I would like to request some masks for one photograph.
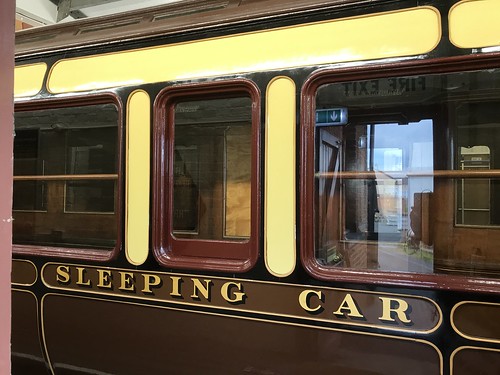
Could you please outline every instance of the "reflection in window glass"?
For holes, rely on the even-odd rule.
[[[251,110],[252,102],[249,97],[230,98],[180,102],[175,107],[175,118],[173,206],[173,231],[177,237],[183,237],[216,240],[226,239],[237,240],[247,240],[250,235],[251,205],[251,187],[252,135]]]
[[[433,75],[383,78],[364,81],[335,83],[321,86],[316,94],[316,109],[324,113],[347,113],[347,121],[317,122],[315,129],[315,255],[320,264],[347,268],[426,273],[453,272],[498,277],[500,268],[500,254],[497,250],[500,234],[500,70]]]
[[[46,196],[47,188],[46,183],[39,181],[14,181],[13,189],[16,193],[13,197],[13,211],[45,211],[47,207],[47,194]]]
[[[13,240],[14,244],[71,247],[113,248],[116,244],[117,230],[116,198],[117,190],[118,111],[114,104],[100,104],[72,107],[43,109],[17,112],[15,116],[14,167],[14,211]]]
[[[107,213],[114,214],[115,198],[114,200],[116,184],[114,180],[85,180],[81,181],[69,181],[66,183],[65,202],[65,212],[88,213]]]

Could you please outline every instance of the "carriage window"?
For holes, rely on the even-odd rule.
[[[170,182],[163,181],[157,188],[168,192],[169,196],[165,201],[164,214],[161,218],[160,239],[166,245],[168,256],[164,258],[166,263],[182,266],[184,261],[193,260],[192,268],[203,263],[198,260],[207,258],[212,261],[226,263],[227,269],[236,269],[248,267],[249,258],[255,258],[256,219],[256,169],[256,101],[251,92],[241,91],[223,93],[202,89],[200,94],[196,91],[189,95],[175,93],[165,96],[164,110],[166,115],[164,141],[172,145],[165,172]]]
[[[313,194],[314,220],[314,247],[316,263],[322,267],[429,273],[452,273],[496,277],[500,276],[500,254],[497,250],[500,239],[500,69],[446,74],[379,78],[368,80],[323,84],[316,92],[315,150]]]
[[[13,218],[13,244],[49,247],[104,249],[112,249],[116,247],[118,222],[117,212],[118,168],[118,110],[114,104],[96,104],[78,106],[17,111],[15,116]]]

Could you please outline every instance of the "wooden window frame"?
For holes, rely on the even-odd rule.
[[[489,53],[481,55],[446,58],[438,58],[430,60],[416,60],[408,62],[374,63],[362,66],[320,70],[313,73],[306,81],[301,92],[301,105],[300,168],[300,210],[302,219],[300,225],[300,253],[302,265],[310,276],[320,280],[353,283],[362,283],[376,285],[386,285],[441,289],[450,289],[460,291],[498,292],[500,285],[500,280],[496,279],[448,274],[423,274],[395,271],[383,271],[364,269],[334,268],[322,265],[315,259],[315,217],[314,213],[315,113],[316,94],[319,87],[325,84],[348,82],[382,78],[415,75],[429,75],[443,73],[453,73],[494,68],[500,68],[500,53]]]
[[[117,171],[116,176],[104,175],[104,179],[116,179],[117,189],[117,193],[115,197],[115,205],[117,233],[116,243],[113,249],[85,248],[76,248],[60,246],[46,246],[13,244],[13,254],[36,256],[42,256],[58,258],[77,259],[101,262],[105,262],[110,261],[116,258],[120,251],[122,246],[122,236],[123,232],[122,228],[123,206],[122,200],[123,192],[123,175],[122,171],[123,147],[123,105],[118,96],[109,93],[65,98],[51,98],[38,100],[20,101],[15,103],[15,112],[43,110],[44,109],[54,109],[103,104],[112,104],[116,106],[117,110]],[[93,175],[74,175],[76,176],[62,175],[52,176],[48,175],[43,178],[47,180],[67,180],[84,179]],[[23,180],[22,175],[19,180]]]
[[[206,270],[242,273],[248,271],[256,264],[258,257],[258,245],[260,229],[260,96],[258,88],[253,82],[243,79],[237,79],[217,82],[181,85],[167,87],[160,92],[154,105],[153,168],[153,193],[152,232],[153,252],[156,259],[162,266],[172,268]],[[252,143],[251,176],[251,208],[250,237],[244,241],[177,238],[172,233],[173,184],[174,140],[175,115],[173,109],[178,102],[208,98],[218,99],[226,97],[237,97],[248,96],[252,101]]]

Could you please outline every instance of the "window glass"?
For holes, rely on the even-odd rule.
[[[217,240],[239,241],[248,239],[250,235],[251,219],[252,122],[252,100],[248,97],[213,99],[180,102],[175,105],[174,171],[173,196],[173,233],[177,237]]]
[[[118,172],[118,110],[114,104],[96,104],[80,106],[19,111],[15,115],[14,166],[13,240],[14,244],[63,247],[113,249],[117,241],[117,213],[116,204]]]
[[[456,273],[500,277],[500,253],[497,248],[500,241],[500,69],[493,70],[430,75],[377,78],[368,80],[332,83],[320,86],[316,93],[314,206],[315,259],[319,265],[330,267],[425,273]]]

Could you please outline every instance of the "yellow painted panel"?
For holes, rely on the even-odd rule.
[[[165,81],[216,76],[231,74],[306,66],[320,64],[422,54],[431,51],[438,43],[441,37],[440,15],[435,8],[426,6],[366,16],[314,23],[183,43],[86,57],[61,60],[54,65],[49,76],[48,89],[54,93],[61,93]]]
[[[128,261],[134,265],[142,265],[147,258],[149,249],[149,233],[150,161],[150,99],[148,94],[141,90],[133,92],[129,97],[127,105],[127,139],[126,164],[127,168],[126,179],[126,209],[125,250]]]
[[[42,87],[43,82],[47,69],[47,65],[44,63],[38,63],[32,64],[19,66],[15,67],[14,84],[14,97],[24,97],[33,96],[39,93]]]
[[[500,0],[466,0],[457,4],[450,10],[449,17],[449,32],[451,42],[458,47],[463,48],[475,48],[495,46],[500,45],[500,24],[499,20],[500,14]]]
[[[285,277],[292,273],[296,264],[296,240],[295,236],[296,226],[295,216],[296,212],[295,198],[296,180],[296,162],[295,158],[296,150],[296,110],[295,106],[296,100],[296,91],[294,82],[289,77],[277,77],[269,85],[267,89],[266,137],[265,178],[265,264],[270,273],[279,277]]]

